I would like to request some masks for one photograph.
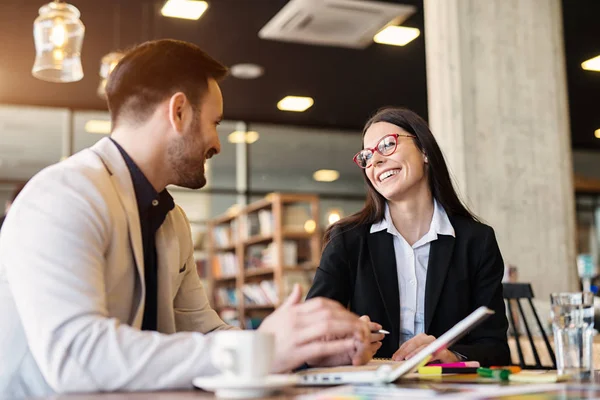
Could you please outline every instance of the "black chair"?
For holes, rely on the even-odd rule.
[[[506,301],[510,320],[512,327],[512,335],[514,336],[519,357],[519,366],[523,369],[556,369],[556,358],[545,331],[532,302],[532,298],[534,297],[532,288],[529,283],[503,283],[503,296]],[[543,366],[536,348],[521,302],[522,299],[526,299],[530,306],[545,343],[548,352],[552,361],[552,366]],[[513,312],[513,301],[517,304],[518,310],[530,343],[535,361],[535,365],[529,365],[525,364],[522,347],[519,338],[520,334],[517,330],[515,315]]]

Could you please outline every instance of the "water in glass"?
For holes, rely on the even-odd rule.
[[[586,292],[582,293],[557,293],[551,295],[552,304],[551,313],[558,373],[584,378],[588,377],[593,369],[593,354],[592,350],[594,330],[594,320],[593,297],[592,293]]]

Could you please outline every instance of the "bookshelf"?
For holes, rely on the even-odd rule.
[[[310,285],[320,258],[321,240],[321,232],[318,225],[319,215],[319,200],[317,195],[272,193],[264,198],[226,215],[215,218],[208,223],[208,252],[210,299],[213,306],[222,317],[231,318],[226,322],[247,328],[254,328],[264,317],[274,310],[289,293],[294,283],[300,283],[306,293]]]
[[[197,272],[202,284],[206,291],[210,291],[210,281],[208,278],[208,266],[207,261],[208,255],[206,250],[207,248],[207,243],[208,229],[205,221],[194,220],[190,220],[190,226],[194,258]]]

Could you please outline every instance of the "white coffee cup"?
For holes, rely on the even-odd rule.
[[[274,354],[274,335],[256,331],[246,331],[230,330],[226,331],[215,332],[212,339],[211,352],[211,359],[216,368],[220,370],[225,377],[232,378],[239,380],[252,381],[259,380],[269,375],[272,366]]]

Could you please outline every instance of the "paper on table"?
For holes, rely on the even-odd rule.
[[[406,398],[433,398],[439,393],[435,390],[430,389],[406,388],[398,387],[393,385],[377,386],[356,386],[346,385],[332,388],[301,396],[296,397],[296,399],[303,400],[319,400],[340,399],[344,398],[353,399],[362,399],[366,398],[371,399]]]
[[[560,375],[554,370],[524,370],[518,373],[509,375],[509,381],[514,382],[523,382],[542,383],[546,383],[561,382],[568,381],[571,377],[568,375]]]
[[[538,384],[511,386],[499,385],[448,385],[438,384],[417,388],[403,387],[390,384],[379,386],[354,386],[348,385],[327,389],[296,397],[296,399],[304,400],[361,399],[367,398],[374,400],[396,398],[421,398],[453,400],[481,399],[502,396],[538,393],[554,393],[558,390],[564,390],[565,386],[558,384]]]

